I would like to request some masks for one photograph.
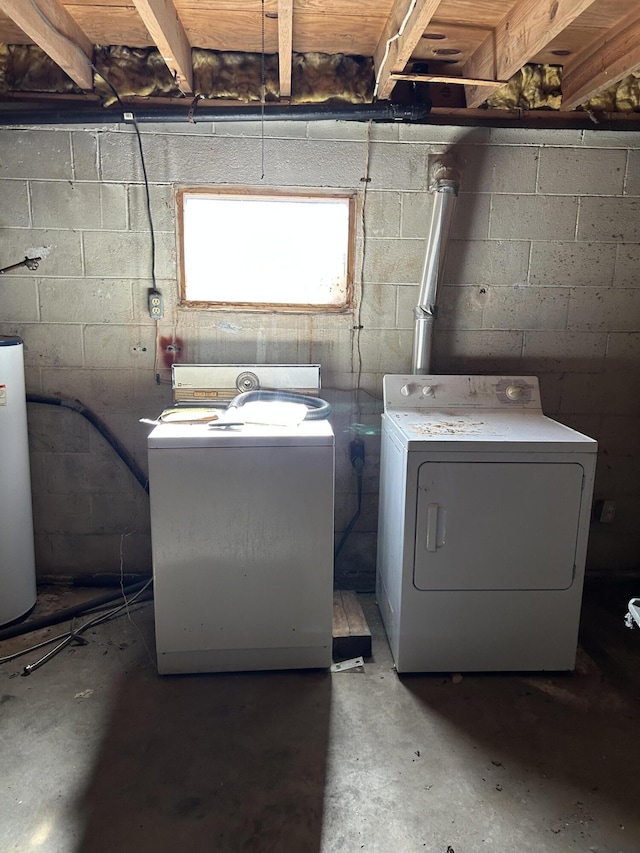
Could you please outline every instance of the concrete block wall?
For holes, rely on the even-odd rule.
[[[141,126],[157,246],[156,279],[165,300],[165,317],[157,330],[147,313],[147,289],[151,286],[149,237],[137,141],[131,126],[0,129],[0,230],[3,267],[42,247],[47,253],[36,273],[21,270],[0,279],[0,332],[24,337],[29,392],[76,398],[100,415],[145,468],[147,427],[138,418],[156,416],[171,400],[167,371],[157,385],[156,339],[181,337],[184,362],[321,362],[325,395],[333,402],[337,440],[336,529],[338,538],[356,509],[355,481],[349,460],[349,439],[363,436],[367,455],[362,513],[337,562],[338,584],[371,589],[375,566],[381,381],[384,373],[405,372],[410,366],[413,320],[432,198],[427,191],[429,156],[450,150],[460,162],[463,178],[441,295],[434,356],[434,372],[538,374],[546,413],[600,440],[596,496],[617,502],[614,523],[592,525],[588,566],[602,572],[631,571],[640,564],[638,421],[640,410],[636,390],[640,361],[640,134],[590,131],[467,128],[337,123],[265,123],[253,123]],[[199,311],[179,308],[174,198],[176,186],[221,185],[340,188],[357,194],[356,310],[342,315]],[[151,567],[147,497],[105,441],[77,413],[31,403],[29,414],[38,571],[41,577],[147,571]]]

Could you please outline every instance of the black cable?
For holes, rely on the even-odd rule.
[[[148,478],[128,450],[111,431],[107,425],[94,413],[78,400],[69,400],[62,398],[32,394],[28,394],[26,398],[28,403],[51,405],[67,408],[78,413],[91,423],[115,451],[147,494],[149,490]]]
[[[151,248],[151,275],[153,291],[157,290],[155,273],[156,263],[156,255],[155,234],[153,224],[150,199],[150,192],[147,172],[143,149],[141,136],[134,112],[126,109],[117,91],[109,79],[101,72],[97,68],[94,63],[89,63],[94,72],[105,82],[112,92],[123,112],[123,122],[128,123],[125,114],[129,113],[136,133],[145,188],[146,206],[150,234]]]
[[[344,531],[339,543],[336,548],[334,554],[334,560],[336,560],[353,529],[361,514],[363,485],[363,473],[364,461],[356,468],[357,486],[357,509]]]
[[[29,633],[39,629],[55,625],[79,615],[83,615],[123,596],[123,591],[119,589],[87,601],[29,621],[0,630],[0,641],[6,640]],[[125,595],[141,590],[150,581],[146,580],[123,587]]]

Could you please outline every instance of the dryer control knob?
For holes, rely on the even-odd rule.
[[[411,395],[412,391],[412,386],[409,384],[405,384],[400,388],[400,392],[403,396],[407,397]]]
[[[505,393],[509,400],[515,401],[519,400],[522,395],[523,389],[521,386],[513,385],[506,386]]]
[[[427,385],[422,388],[422,395],[425,397],[434,397],[435,395],[435,387],[430,385]]]

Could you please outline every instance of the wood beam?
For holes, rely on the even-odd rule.
[[[374,52],[374,63],[376,78],[374,96],[378,99],[388,98],[397,81],[392,79],[391,73],[402,73],[414,50],[440,4],[440,0],[395,0],[392,10],[387,20],[381,37]]]
[[[281,98],[289,98],[291,94],[292,60],[292,34],[293,0],[278,0],[278,43],[279,65],[279,89]]]
[[[58,0],[37,0],[36,6],[25,0],[0,0],[0,10],[11,19],[83,90],[93,90],[93,71],[90,64],[93,56],[93,45],[84,32]]]
[[[571,61],[564,65],[562,79],[562,99],[561,110],[570,110],[587,101],[602,90],[614,84],[640,67],[640,10],[636,9],[614,26],[603,38],[598,40],[581,52]]]
[[[519,0],[463,66],[463,76],[485,79],[507,80],[560,33],[594,2],[594,0]],[[477,108],[486,98],[486,92],[475,86],[467,86],[466,91],[467,108]]]
[[[428,82],[449,83],[461,85],[466,85],[483,86],[488,88],[497,89],[505,84],[501,81],[475,79],[455,76],[448,76],[435,74],[403,73],[392,73],[391,78],[396,81],[423,82]]]
[[[133,0],[138,13],[158,48],[163,59],[172,73],[178,86],[183,93],[193,93],[193,69],[191,55],[191,45],[174,6],[172,0]]]

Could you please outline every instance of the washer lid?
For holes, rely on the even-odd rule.
[[[0,336],[0,346],[7,346],[22,345],[23,341],[20,337],[16,336]]]
[[[233,447],[308,446],[334,446],[334,435],[330,424],[327,420],[304,421],[297,426],[282,426],[247,424],[240,427],[214,428],[198,424],[169,423],[156,426],[148,437],[148,448]]]

